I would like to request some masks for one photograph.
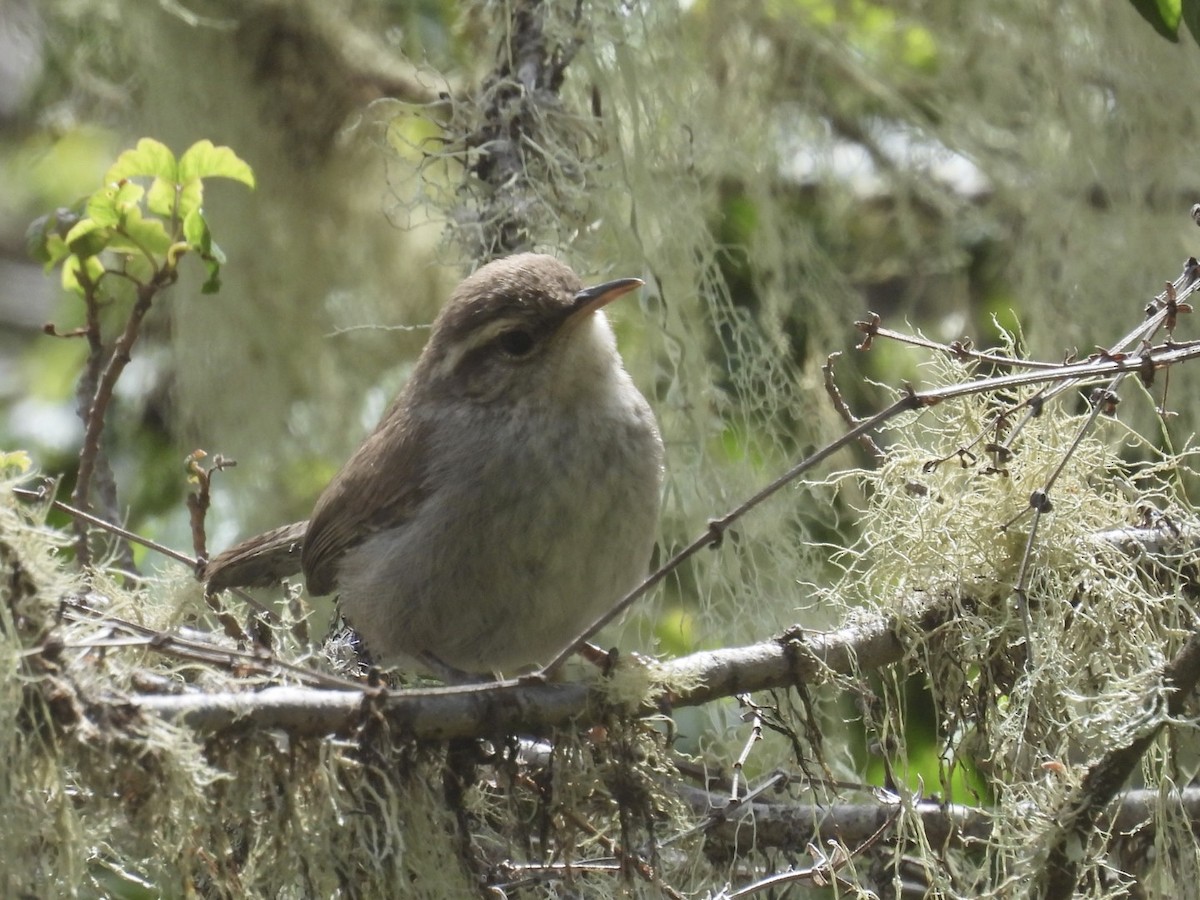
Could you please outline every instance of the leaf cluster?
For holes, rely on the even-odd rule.
[[[134,148],[123,152],[105,174],[103,187],[70,208],[59,209],[34,221],[26,234],[27,249],[48,271],[60,264],[63,289],[82,296],[112,273],[145,285],[167,272],[172,279],[180,258],[188,252],[197,254],[208,274],[201,290],[208,295],[220,289],[219,273],[225,257],[213,238],[203,211],[204,178],[230,178],[253,188],[256,182],[249,166],[229,148],[204,140],[195,143],[177,159],[166,145],[145,137]],[[115,265],[104,260],[105,253],[116,259]]]

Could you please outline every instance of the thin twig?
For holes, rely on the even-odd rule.
[[[734,900],[762,891],[803,881],[811,881],[817,886],[825,886],[831,881],[842,881],[838,874],[851,860],[861,856],[891,830],[900,816],[902,810],[897,808],[887,820],[881,824],[877,830],[851,851],[840,842],[834,843],[832,854],[827,856],[810,843],[810,849],[819,862],[804,870],[793,870],[769,876],[733,892],[717,895],[723,899]],[[843,882],[844,888],[854,891],[855,885]]]
[[[1123,372],[1149,377],[1156,371],[1200,357],[1200,346],[1179,347],[1172,345],[1148,348],[1138,357],[1116,356],[1063,364],[1055,371],[1042,370],[987,377],[918,392],[910,388],[901,398],[796,464],[751,497],[721,517],[710,521],[705,531],[676,553],[578,636],[572,643],[541,670],[543,676],[553,672],[585,641],[618,616],[676,569],[703,549],[719,546],[726,530],[745,514],[846,446],[904,412],[921,410],[945,401],[975,394],[1049,383],[1069,382],[1074,385],[1095,383]]]
[[[1042,515],[1052,511],[1051,491],[1067,464],[1074,456],[1084,438],[1092,429],[1097,419],[1115,393],[1127,373],[1120,373],[1111,380],[1107,388],[1099,389],[1091,404],[1090,413],[1077,429],[1071,444],[1064,452],[1055,468],[1039,488],[1031,494],[1029,505],[1034,512],[1019,569],[1018,581],[1014,589],[1025,633],[1027,666],[1031,669],[1036,665],[1035,649],[1032,639],[1032,622],[1028,602],[1028,584],[1031,571],[1035,538]],[[1008,528],[1008,523],[1002,529]]]
[[[1173,327],[1179,299],[1191,295],[1200,287],[1200,263],[1192,256],[1185,261],[1182,272],[1147,306],[1147,318],[1121,337],[1104,356],[1112,358],[1119,357],[1132,348],[1140,346],[1144,347],[1163,326]],[[1010,448],[1019,435],[1032,419],[1036,417],[1045,403],[1076,385],[1072,382],[1063,382],[1047,388],[1024,402],[1026,413],[1010,432],[1003,444],[1006,448]],[[1184,346],[1169,341],[1167,346],[1178,347]],[[1150,387],[1145,375],[1142,380]]]
[[[14,487],[13,494],[21,499],[38,502],[44,502],[48,500],[51,507],[85,523],[113,534],[128,542],[138,544],[184,564],[194,571],[200,571],[199,560],[158,542],[53,498],[49,498],[49,494],[44,488],[34,489]],[[270,620],[276,619],[275,613],[246,592],[238,588],[227,588],[260,615]]]
[[[173,267],[164,267],[157,270],[149,281],[138,286],[135,301],[123,332],[117,340],[107,365],[101,374],[87,409],[84,438],[79,457],[80,461],[76,484],[72,497],[73,506],[86,512],[90,507],[90,496],[93,475],[96,469],[106,417],[116,383],[131,358],[130,353],[140,333],[141,324],[157,293],[175,281],[177,274]],[[90,560],[85,531],[83,539],[77,543],[77,551],[81,550],[80,562],[85,566]]]
[[[1180,301],[1200,288],[1200,265],[1195,258],[1189,258],[1174,281],[1166,283],[1165,288],[1147,306],[1147,318],[1121,337],[1110,349],[1098,353],[1093,359],[1121,358],[1133,347],[1145,347],[1159,330],[1165,328],[1171,333],[1177,314],[1191,308]],[[998,455],[1007,454],[1029,422],[1040,414],[1046,403],[1079,384],[1071,379],[1046,387],[993,415],[988,427],[968,443],[933,464],[941,463],[962,455],[984,439],[992,429],[998,428],[1017,412],[1024,411],[1020,420],[1010,426],[1004,438],[992,442],[991,450]],[[879,315],[874,314],[866,321],[855,324],[866,335],[860,347],[867,350],[875,337],[901,340],[934,350],[956,358],[963,358],[964,351],[960,342],[945,345],[923,339],[907,341],[908,336],[881,327]],[[1164,346],[1171,349],[1182,349],[1186,345],[1169,340]],[[1011,362],[1006,356],[988,360],[996,363]],[[1142,373],[1144,381],[1154,373]]]
[[[308,669],[296,664],[278,659],[261,647],[251,652],[222,646],[197,637],[191,638],[179,633],[160,630],[94,610],[82,604],[73,603],[64,607],[69,619],[81,622],[87,622],[109,629],[124,631],[140,640],[142,646],[161,654],[198,663],[221,666],[244,676],[251,673],[274,677],[291,676],[307,686],[324,689],[369,691],[361,682],[322,671]],[[81,645],[88,645],[87,641],[76,641]]]
[[[752,705],[748,694],[739,694],[737,698],[742,705],[751,707],[752,711],[751,718],[751,733],[738,757],[734,762],[730,798],[730,803],[736,803],[739,799],[739,781],[742,776],[745,763],[748,759],[753,745],[762,740],[763,736],[762,716],[760,711]]]
[[[1061,363],[1022,359],[973,349],[969,342],[955,341],[948,344],[931,340],[917,335],[893,330],[882,326],[880,317],[872,312],[871,319],[865,322],[856,323],[860,330],[868,334],[868,340],[874,338],[885,338],[903,344],[933,351],[949,356],[960,362],[972,361],[1019,369],[1036,369],[1052,371],[1060,367]]]
[[[127,541],[139,544],[186,565],[193,569],[197,566],[197,560],[166,545],[145,537],[71,505],[50,497],[45,489],[32,489],[15,486],[12,490],[14,495],[26,501],[39,502],[48,502],[49,506],[70,516],[74,519],[108,532]]]
[[[88,356],[76,389],[77,414],[86,427],[90,412],[103,369],[104,355],[98,300],[96,294],[99,285],[91,281],[85,266],[80,264],[77,275],[83,294],[85,313],[85,324],[82,331],[88,342]],[[76,562],[85,570],[91,561],[91,550],[88,541],[88,530],[83,520],[75,519],[73,525],[76,536],[75,545]],[[93,458],[89,463],[89,467],[95,467],[97,461]],[[97,447],[96,454],[103,452]]]
[[[198,564],[198,571],[208,559],[205,520],[211,501],[211,480],[214,473],[237,466],[236,460],[228,460],[218,454],[214,459],[212,465],[205,467],[199,462],[208,455],[204,450],[198,449],[188,456],[185,462],[190,477],[197,485],[196,491],[187,493],[187,501],[194,551]]]
[[[630,866],[646,881],[653,884],[671,900],[685,900],[684,895],[674,888],[662,881],[652,865],[640,854],[620,847],[615,840],[604,833],[576,811],[568,807],[563,807],[560,812],[577,828],[599,842],[617,863],[621,865],[622,870]],[[576,863],[572,862],[569,867],[574,868]]]
[[[859,424],[861,420],[853,413],[843,397],[834,377],[834,363],[841,355],[840,351],[829,354],[825,363],[822,367],[823,381],[825,389],[835,409],[849,428]],[[885,455],[883,450],[870,434],[863,434],[860,438],[860,443],[866,451],[877,464],[883,460]]]

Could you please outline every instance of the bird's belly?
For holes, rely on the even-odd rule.
[[[476,472],[435,505],[427,503],[403,526],[374,534],[345,555],[339,574],[342,610],[376,657],[386,664],[404,664],[406,657],[432,656],[445,665],[467,672],[512,671],[548,661],[645,576],[657,528],[662,451],[652,424],[627,420],[594,422],[596,439],[585,459],[566,456],[550,442],[540,455],[528,452],[505,459],[492,457],[466,469]]]

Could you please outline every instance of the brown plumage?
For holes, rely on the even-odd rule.
[[[625,372],[600,306],[641,283],[629,278],[585,290],[572,270],[549,256],[524,254],[490,263],[462,282],[442,309],[410,380],[376,427],[321,494],[309,523],[296,523],[252,539],[214,558],[206,573],[209,590],[276,579],[302,568],[311,594],[339,592],[342,611],[376,655],[387,661],[414,659],[437,668],[482,672],[523,667],[555,654],[644,575],[656,528],[662,449],[653,415]]]

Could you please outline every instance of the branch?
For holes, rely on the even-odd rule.
[[[91,482],[100,452],[105,419],[117,380],[130,360],[131,350],[139,335],[141,324],[156,294],[175,280],[176,270],[171,266],[158,269],[150,281],[138,286],[136,299],[123,332],[117,341],[108,363],[100,377],[87,411],[84,438],[80,454],[80,462],[75,489],[72,496],[73,505],[84,512],[90,509]],[[89,557],[85,535],[77,544],[81,564],[86,565]]]
[[[125,702],[146,714],[175,718],[199,732],[211,733],[237,724],[262,729],[284,729],[299,737],[350,732],[367,715],[382,715],[398,733],[421,740],[441,740],[499,733],[543,733],[568,722],[584,727],[600,721],[613,707],[607,679],[558,684],[526,679],[511,679],[490,684],[391,691],[370,689],[329,691],[290,687],[271,687],[260,691],[129,696]],[[803,635],[798,629],[775,639],[743,647],[702,652],[656,665],[654,673],[659,684],[689,686],[669,690],[663,701],[672,708],[696,706],[737,693],[824,682],[832,675],[879,668],[901,660],[905,648],[892,629],[902,612],[822,634]],[[949,599],[927,604],[919,615],[919,632],[933,631],[953,615],[957,604]],[[660,713],[660,706],[648,705],[631,713]]]
[[[850,845],[865,840],[895,817],[898,802],[812,804],[808,803],[729,803],[707,791],[681,784],[675,791],[696,814],[710,818],[705,837],[732,851],[751,842],[758,852],[772,847],[802,853],[809,842],[836,840]],[[929,843],[935,847],[956,846],[989,839],[996,813],[986,808],[921,800],[911,803],[905,814],[918,816]],[[1166,795],[1155,789],[1131,790],[1120,796],[1112,828],[1113,834],[1126,834],[1155,824],[1155,810],[1165,804],[1178,804],[1196,832],[1200,830],[1200,788],[1190,788]],[[1039,814],[1034,804],[1026,804],[1030,815]]]
[[[1125,746],[1110,750],[1101,760],[1090,767],[1079,787],[1063,803],[1056,827],[1048,834],[1049,850],[1041,876],[1030,892],[1030,897],[1040,900],[1067,900],[1075,895],[1081,861],[1088,859],[1087,845],[1099,817],[1138,766],[1142,757],[1169,721],[1183,716],[1185,703],[1200,680],[1200,630],[1195,630],[1163,671],[1161,699],[1167,700],[1154,725],[1145,733]]]
[[[564,108],[559,94],[568,68],[583,42],[578,36],[559,41],[553,29],[555,5],[537,0],[517,0],[504,6],[504,22],[495,65],[476,94],[472,120],[448,131],[454,142],[469,151],[462,187],[472,192],[474,178],[482,188],[473,196],[474,209],[458,211],[454,216],[456,237],[473,257],[483,261],[527,249],[542,240],[547,226],[553,231],[562,218],[570,216],[565,197],[555,189],[556,203],[548,205],[543,198],[548,186],[563,180],[583,189],[586,184],[581,148],[569,138],[564,128],[574,129],[582,114],[555,115]],[[577,5],[574,16],[577,25],[580,12]]]
[[[446,739],[501,732],[539,733],[572,720],[581,727],[600,721],[611,705],[605,680],[588,683],[552,684],[526,678],[488,684],[386,692],[375,688],[337,691],[276,686],[259,691],[130,696],[126,702],[148,714],[178,719],[196,731],[212,733],[239,722],[263,729],[280,728],[303,737],[350,731],[368,711],[382,715],[402,733],[418,739]],[[914,599],[894,612],[823,633],[806,633],[797,627],[774,639],[740,647],[706,651],[656,664],[653,674],[659,684],[670,686],[662,701],[673,709],[697,706],[739,693],[823,683],[835,676],[876,670],[900,661],[907,649],[896,628],[901,621],[913,641],[933,633],[975,602],[971,597],[914,595]],[[1196,542],[1196,528],[1163,526],[1117,529],[1098,535],[1096,542],[1136,548],[1151,557],[1171,557]],[[159,643],[169,647],[171,635],[162,634]],[[661,712],[661,707],[648,705],[642,712]],[[228,656],[232,651],[212,648]]]

